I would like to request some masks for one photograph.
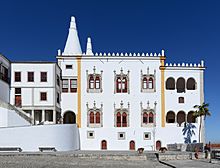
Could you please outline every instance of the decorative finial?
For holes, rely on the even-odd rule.
[[[201,60],[201,66],[204,67],[204,60]]]
[[[87,39],[87,46],[86,51],[86,55],[94,55],[92,51],[92,46],[91,39],[89,36]]]
[[[61,56],[61,51],[62,50],[58,49],[57,54],[59,56]]]
[[[75,29],[76,29],[76,25],[75,18],[74,16],[71,17],[70,28]]]

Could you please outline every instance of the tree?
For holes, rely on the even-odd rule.
[[[193,130],[197,127],[191,123],[186,123],[185,126],[182,131],[184,136],[186,135],[186,137],[184,137],[185,141],[183,141],[187,144],[191,143],[192,142],[191,139],[194,134],[195,136],[195,131]]]
[[[201,140],[201,128],[203,120],[207,119],[206,118],[206,116],[210,116],[211,114],[211,113],[208,108],[209,104],[205,103],[202,103],[202,105],[195,105],[194,108],[196,109],[193,114],[196,118],[200,118],[199,133],[199,144]]]

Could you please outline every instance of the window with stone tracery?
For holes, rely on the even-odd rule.
[[[90,127],[102,127],[103,125],[102,113],[102,109],[103,105],[101,103],[101,107],[99,108],[96,107],[96,103],[94,101],[93,106],[93,108],[89,108],[88,102],[86,105],[87,105],[87,126]]]
[[[98,74],[96,73],[96,69],[94,65],[93,72],[94,73],[89,74],[87,69],[87,92],[90,93],[101,93],[103,89],[102,88],[102,70],[100,74]]]
[[[116,71],[114,71],[115,77],[115,91],[113,92],[118,93],[130,93],[129,86],[129,70],[126,75],[125,73],[124,75],[122,68],[120,74],[116,74]]]
[[[153,110],[151,107],[150,109],[150,104],[148,100],[147,107],[148,108],[143,108],[143,104],[141,101],[141,121],[142,119],[141,126],[144,127],[151,127],[155,126],[156,122],[155,119],[156,115],[155,117],[156,113],[155,115],[156,104],[157,104],[155,101]]]
[[[123,102],[121,100],[120,107],[121,108],[115,108],[115,112],[114,111],[115,119],[115,127],[129,127],[129,102],[128,104],[128,108],[124,108],[123,106]],[[114,106],[115,107],[115,103]]]
[[[149,66],[147,69],[147,74],[143,74],[142,69],[141,72],[141,92],[155,92],[156,90],[156,85],[155,80],[156,72],[154,69],[154,74],[150,74],[149,71]]]

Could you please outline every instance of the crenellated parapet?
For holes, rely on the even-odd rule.
[[[82,56],[89,56],[104,57],[165,57],[165,53],[163,49],[160,53],[117,53],[119,52],[115,53],[114,52],[112,53],[96,53],[93,55],[89,55],[85,53],[82,54]]]
[[[169,67],[167,68],[172,67],[187,67],[191,68],[189,67],[194,68],[205,68],[204,62],[202,59],[200,63],[167,63],[166,62],[165,67]]]

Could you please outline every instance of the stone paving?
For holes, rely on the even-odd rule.
[[[125,158],[121,160],[107,159],[100,159],[89,157],[73,157],[77,153],[72,152],[68,153],[59,153],[54,153],[0,153],[0,168],[100,168],[104,167],[105,168],[138,168],[169,168],[167,167],[176,168],[220,168],[220,161],[213,161],[213,163],[209,163],[209,160],[202,159],[196,160],[166,160],[161,163],[157,161],[147,160],[126,160]],[[122,156],[123,155],[136,155],[133,153],[119,152],[118,154]],[[105,155],[116,155],[117,153],[115,152],[110,153],[106,152]],[[85,154],[91,154],[94,152],[82,152]]]

